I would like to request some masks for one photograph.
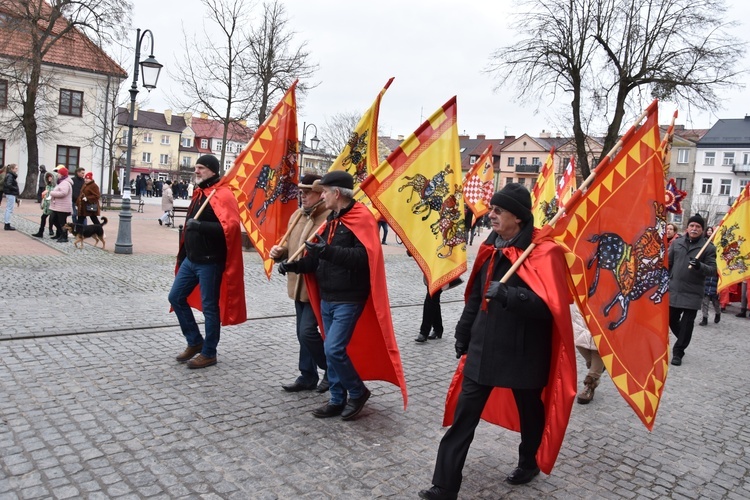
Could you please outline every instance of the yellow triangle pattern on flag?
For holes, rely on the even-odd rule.
[[[648,429],[652,429],[666,378],[668,363],[668,277],[666,247],[664,241],[666,226],[666,209],[664,205],[664,182],[659,137],[657,104],[655,100],[648,109],[646,121],[637,129],[633,128],[624,136],[621,151],[610,161],[605,161],[595,170],[596,176],[586,192],[566,209],[567,215],[556,224],[551,233],[557,242],[566,250],[573,292],[609,374],[621,394]]]
[[[221,183],[230,187],[238,203],[241,221],[250,240],[263,260],[264,269],[269,280],[273,266],[273,260],[269,255],[271,247],[278,242],[285,233],[290,216],[297,210],[297,185],[299,175],[297,161],[297,122],[295,89],[298,82],[295,81],[265,121],[258,129],[249,143],[235,161],[233,167],[222,179]]]
[[[538,177],[531,194],[532,202],[532,210],[534,226],[539,229],[550,222],[558,210],[558,201],[554,168],[554,157],[555,149],[553,146],[545,162],[542,166]]]
[[[381,217],[372,206],[365,194],[360,192],[360,184],[379,166],[378,147],[378,124],[380,104],[383,96],[395,78],[390,78],[378,95],[371,107],[363,114],[354,130],[351,132],[349,140],[328,171],[342,170],[352,174],[354,182],[355,199],[366,205],[377,219]]]
[[[718,292],[737,283],[750,279],[750,184],[747,184],[724,217],[713,239],[716,250],[716,260],[719,277]]]
[[[439,109],[397,148],[360,186],[370,199],[372,203],[402,240],[424,273],[432,294],[462,274],[466,269],[466,231],[464,225],[464,206],[462,190],[461,165],[456,117],[456,97]]]

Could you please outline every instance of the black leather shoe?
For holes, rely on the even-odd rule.
[[[317,381],[311,384],[307,384],[301,383],[298,379],[294,383],[282,385],[283,389],[288,392],[298,392],[312,390],[316,389],[317,385]]]
[[[345,404],[337,405],[333,405],[329,403],[323,406],[312,411],[313,416],[317,418],[328,418],[337,416],[341,414],[344,409],[346,405]]]
[[[441,339],[442,337],[443,332],[438,333],[433,331],[427,338],[430,340]]]
[[[703,317],[700,323],[699,322],[699,326],[706,326],[708,323],[708,319],[707,317]]]
[[[371,394],[370,390],[365,387],[365,393],[358,398],[354,398],[349,400],[341,414],[343,420],[352,420],[360,413]]]
[[[415,342],[422,343],[426,342],[428,338],[428,337],[421,333],[420,333],[416,339],[415,338]]]
[[[682,363],[682,358],[677,356],[673,356],[672,361],[671,359],[671,364],[675,366],[680,366]]]
[[[324,393],[328,391],[330,386],[329,380],[328,379],[326,375],[317,386],[316,391],[316,392],[320,393]]]
[[[420,498],[428,500],[457,500],[457,492],[453,492],[437,486],[433,486],[429,489],[425,490],[421,490],[418,494]]]
[[[539,474],[540,470],[538,467],[531,469],[524,469],[520,467],[516,467],[506,479],[507,482],[514,485],[518,485],[525,484],[529,482],[535,477]]]

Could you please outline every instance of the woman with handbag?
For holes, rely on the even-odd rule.
[[[100,223],[98,216],[100,215],[100,197],[101,199],[100,189],[93,179],[93,172],[87,172],[84,177],[84,183],[77,201],[78,216],[76,221],[76,225],[83,226],[86,217],[90,217],[93,224],[99,225]]]

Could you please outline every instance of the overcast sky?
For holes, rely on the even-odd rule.
[[[396,77],[381,103],[380,124],[381,131],[393,137],[410,134],[432,113],[454,95],[458,96],[458,131],[471,135],[485,134],[490,138],[527,133],[536,137],[543,129],[557,132],[559,122],[554,112],[515,104],[511,88],[495,93],[492,78],[484,72],[493,49],[513,42],[516,31],[524,28],[520,25],[510,26],[512,3],[507,0],[380,0],[373,2],[350,0],[283,0],[298,40],[306,40],[313,59],[320,66],[314,81],[321,83],[310,92],[299,111],[299,122],[313,123],[321,128],[327,118],[338,112],[365,112],[389,77]],[[198,0],[133,0],[135,4],[133,38],[135,28],[150,29],[155,35],[155,57],[173,72],[185,55],[181,47],[183,27],[190,34],[202,34],[202,3]],[[180,92],[163,69],[158,88],[149,94],[143,90],[137,97],[143,108],[161,111],[169,106],[168,95]],[[750,111],[750,89],[729,94],[719,118],[740,118]],[[718,118],[707,114],[687,115],[686,110],[680,110],[679,122],[690,128],[709,128]],[[732,14],[741,20],[749,17],[750,9],[743,0],[733,0]],[[664,103],[660,108],[661,123],[666,123],[675,109],[674,105]],[[134,54],[125,54],[125,69],[131,74]],[[737,30],[738,36],[748,40],[747,25]],[[750,83],[749,75],[742,83]]]

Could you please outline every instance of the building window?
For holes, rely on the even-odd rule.
[[[537,166],[540,165],[540,158],[538,157],[532,157],[532,164],[533,166]]]
[[[714,152],[706,152],[704,158],[704,165],[709,166],[713,166],[715,162],[715,157],[716,153]]]
[[[184,167],[190,167],[191,165],[191,157],[187,156],[184,156],[182,159],[181,165]]]
[[[561,163],[562,169],[566,169],[570,162],[571,157],[563,157]]]
[[[750,165],[750,153],[748,152],[744,152],[743,155],[743,160],[742,164],[745,165]]]
[[[214,150],[218,152],[220,152],[222,148],[224,142],[216,140],[214,143]]]
[[[704,178],[702,181],[701,193],[704,194],[711,194],[712,192],[712,179],[708,179]]]
[[[120,142],[121,145],[126,146],[128,141],[128,132],[124,130],[123,129],[121,137]]]
[[[520,157],[519,160],[519,165],[526,165],[527,163],[527,158],[525,157]]]
[[[148,132],[144,132],[143,135],[143,142],[146,143],[151,143],[153,142],[153,138],[152,133]]]
[[[750,181],[749,179],[743,179],[739,181],[739,191],[738,196],[742,193]],[[4,140],[3,142],[3,151],[4,149]],[[0,163],[0,164],[4,164],[4,161]]]
[[[688,149],[678,149],[677,162],[679,164],[687,164],[689,161],[689,154],[690,150]]]
[[[534,187],[537,181],[537,178],[534,177],[530,179],[530,185],[529,190],[533,190]]]
[[[143,152],[142,155],[142,162],[145,163],[151,163],[151,153],[149,152]]]
[[[164,145],[169,145],[170,143],[170,136],[168,135],[162,135],[161,138],[161,144]]]
[[[506,182],[505,184],[507,185],[513,182],[513,178],[509,177],[506,178]]]
[[[80,147],[64,146],[57,146],[57,164],[64,164],[69,171],[74,171],[79,165],[80,151]]]
[[[82,116],[83,96],[83,92],[61,89],[60,91],[59,114],[73,116]]]
[[[162,165],[167,165],[169,162],[169,155],[167,154],[160,154],[160,159],[159,163]]]
[[[0,80],[0,107],[3,108],[7,107],[8,85],[8,80]],[[2,164],[4,165],[4,161]]]
[[[201,148],[203,149],[207,149],[208,147],[208,140],[206,139],[201,139]]]
[[[522,187],[523,186],[525,185],[525,181],[526,179],[522,177],[518,179],[518,185],[519,183]]]
[[[685,191],[685,187],[687,183],[687,179],[685,178],[679,178],[679,177],[675,179],[676,188],[682,191]]]
[[[470,158],[470,165],[474,165],[476,163],[477,159],[477,157],[473,155]]]
[[[508,157],[508,159],[507,166],[512,167],[514,166],[514,162],[515,158],[513,157]]]
[[[190,138],[182,138],[182,146],[187,148],[192,147],[192,139]]]
[[[723,161],[722,165],[727,166],[735,165],[734,164],[735,152],[726,152],[724,153],[723,154]]]
[[[720,195],[730,195],[731,191],[731,187],[732,181],[731,179],[721,179],[720,182]]]

